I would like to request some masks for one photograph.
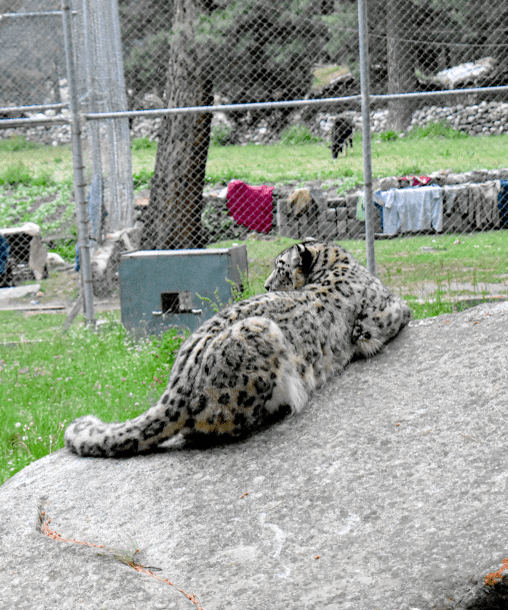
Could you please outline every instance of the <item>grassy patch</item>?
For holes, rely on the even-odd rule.
[[[71,181],[64,181],[57,183],[39,184],[34,180],[27,183],[22,182],[0,186],[0,227],[7,227],[18,226],[26,222],[34,222],[40,226],[44,236],[57,232],[64,232],[71,234],[75,226],[74,217],[73,185]]]
[[[15,136],[10,138],[0,140],[0,152],[13,152],[31,150],[37,149],[42,147],[43,145],[31,141],[27,141],[24,136]]]
[[[333,161],[329,146],[324,142],[312,142],[304,128],[295,127],[289,132],[288,145],[281,143],[266,145],[229,146],[215,145],[210,146],[207,167],[207,180],[212,183],[223,182],[237,178],[252,184],[270,184],[292,181],[327,180],[332,179],[349,180],[348,189],[363,183],[363,159],[360,133],[355,134],[353,151],[349,151],[347,156]],[[458,173],[477,169],[494,169],[506,166],[505,150],[508,145],[508,136],[470,137],[438,123],[421,128],[408,136],[401,138],[394,132],[385,132],[381,134],[373,134],[372,147],[373,176],[377,178],[395,175],[418,174],[429,174],[434,171],[448,169]],[[133,165],[135,174],[141,172],[152,175],[155,162],[155,150],[133,150]],[[305,146],[294,145],[303,141]]]
[[[183,338],[182,332],[168,332],[163,338],[134,342],[120,324],[117,313],[106,315],[107,324],[95,335],[76,323],[66,335],[60,333],[65,315],[32,315],[28,317],[20,312],[0,312],[0,342],[3,346],[0,361],[0,414],[3,424],[0,434],[0,482],[4,481],[31,462],[63,446],[63,432],[67,424],[76,417],[92,412],[107,421],[129,419],[144,411],[159,397],[166,385],[172,363]],[[420,272],[413,268],[413,282],[404,286],[405,297],[416,319],[452,312],[453,304],[449,298],[447,282],[438,284],[429,299],[422,301],[418,286],[427,279],[429,261],[435,263],[431,257],[449,257],[457,261],[457,267],[472,263],[477,250],[491,251],[494,256],[484,259],[484,267],[496,265],[498,259],[505,261],[489,271],[491,280],[495,278],[494,272],[506,271],[506,249],[498,232],[462,238],[455,245],[447,236],[403,239],[404,251],[420,262]],[[264,283],[273,266],[273,261],[279,252],[294,243],[291,239],[258,240],[246,239],[250,267],[249,284],[245,296],[264,292]],[[377,260],[382,278],[396,284],[404,258],[396,248],[397,241],[377,242]],[[342,244],[365,263],[365,242],[349,241]],[[218,247],[232,246],[233,240],[213,244]],[[468,269],[462,268],[462,273],[467,277]]]
[[[234,146],[224,147],[211,146],[207,166],[207,179],[214,183],[237,178],[252,184],[273,184],[292,181],[300,181],[338,179],[355,176],[355,184],[363,180],[363,172],[361,156],[361,146],[357,145],[354,153],[339,162],[332,160],[330,148],[324,143],[309,142],[304,146],[276,144],[257,146],[253,144],[241,147]],[[359,135],[354,136],[358,144]]]
[[[313,143],[322,143],[323,139],[312,135],[312,134],[304,125],[293,125],[282,132],[280,140],[282,145],[286,146],[305,145]]]
[[[131,418],[146,410],[161,394],[166,385],[170,369],[183,338],[182,332],[172,331],[160,338],[135,343],[112,315],[98,333],[93,333],[76,324],[63,336],[58,329],[63,316],[33,316],[27,321],[20,312],[0,312],[0,327],[6,322],[18,329],[19,337],[13,330],[10,340],[25,337],[25,341],[3,348],[0,363],[0,417],[2,424],[0,431],[0,484],[30,463],[62,447],[64,427],[77,416],[94,413],[108,421]],[[37,336],[42,341],[32,343],[26,342],[26,336]]]
[[[442,299],[438,290],[436,301],[431,301],[421,302],[414,297],[409,296],[405,299],[411,309],[412,313],[414,319],[420,319],[438,316],[444,314],[449,314],[453,312],[454,303]]]
[[[142,138],[138,138],[131,141],[131,150],[135,151],[144,150],[152,150],[157,151],[157,141],[151,140],[147,137]]]
[[[465,139],[469,138],[469,134],[460,131],[453,128],[445,121],[438,121],[436,122],[431,122],[423,126],[418,126],[410,130],[406,136],[410,139],[437,138],[440,139]]]
[[[508,273],[508,243],[506,231],[490,231],[478,234],[421,236],[376,242],[376,257],[380,278],[395,291],[404,289],[405,293],[418,293],[422,285],[430,281],[443,286],[447,292],[453,291],[456,283],[471,284],[471,292],[476,293],[486,290],[486,284],[502,284],[506,292],[508,278],[501,277]]]
[[[0,166],[5,172],[4,168],[24,166],[28,170],[32,180],[36,180],[39,175],[46,175],[51,182],[58,183],[64,181],[72,181],[73,177],[72,162],[72,155],[70,145],[60,146],[55,147],[47,145],[40,145],[30,146],[34,143],[26,142],[27,146],[22,146],[13,150],[8,148],[9,144],[12,140],[0,140]]]
[[[313,88],[320,89],[326,85],[328,85],[332,80],[344,75],[349,72],[349,68],[347,66],[333,65],[329,65],[316,68],[313,72],[314,79],[313,82]]]
[[[508,293],[508,243],[506,231],[492,231],[478,234],[419,236],[376,241],[376,267],[379,278],[396,293],[402,295],[414,304],[418,301],[448,301],[450,309],[453,299],[461,295],[488,293],[489,285],[495,284],[501,293]],[[271,241],[248,239],[242,242],[232,240],[220,242],[213,246],[228,247],[235,243],[245,243],[248,249],[250,281],[251,286],[257,292],[262,292],[264,283],[273,266],[273,262],[278,253],[298,241],[279,237]],[[363,240],[345,240],[340,243],[356,257],[362,264],[366,265],[366,246]],[[415,317],[421,317],[419,307],[414,310]]]
[[[372,145],[372,154],[373,176],[380,177],[394,175],[405,175],[410,169],[410,173],[429,174],[436,170],[450,169],[455,172],[464,172],[476,169],[492,169],[506,167],[506,158],[505,151],[508,144],[508,135],[478,137],[469,137],[447,128],[458,136],[454,137],[436,136],[406,137],[393,140],[382,139],[378,134],[373,134]]]

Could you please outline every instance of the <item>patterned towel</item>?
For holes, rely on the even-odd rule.
[[[415,187],[422,186],[426,186],[432,182],[432,178],[428,176],[418,176],[408,175],[398,179],[402,182],[408,182],[410,186]]]
[[[254,231],[268,233],[272,227],[273,215],[273,208],[272,197],[273,187],[263,186],[251,186],[246,184],[240,180],[234,180],[228,184],[227,191],[227,205],[230,212],[236,222]]]

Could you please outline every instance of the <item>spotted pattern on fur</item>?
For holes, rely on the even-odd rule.
[[[215,315],[190,336],[180,349],[165,392],[156,404],[140,416],[123,423],[105,423],[91,415],[79,418],[69,425],[65,433],[65,446],[80,456],[116,457],[144,452],[175,436],[184,439],[204,437],[214,440],[243,436],[289,413],[298,413],[303,409],[313,391],[342,370],[356,356],[372,356],[407,324],[411,316],[408,306],[363,267],[340,245],[311,242],[295,245],[282,252],[276,259],[274,269],[264,285],[268,292],[236,303]]]

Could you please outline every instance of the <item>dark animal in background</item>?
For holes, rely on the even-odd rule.
[[[336,119],[332,127],[331,135],[332,155],[332,159],[337,159],[338,155],[343,153],[347,156],[347,148],[348,144],[353,149],[353,133],[354,131],[352,122],[347,118],[339,116]]]

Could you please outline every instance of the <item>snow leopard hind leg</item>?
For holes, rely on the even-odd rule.
[[[146,412],[131,420],[120,423],[105,423],[93,416],[84,416],[72,422],[65,432],[65,446],[79,456],[108,457],[130,456],[151,450],[163,442],[178,435],[182,438],[203,435],[217,440],[240,437],[262,426],[264,422],[275,416],[303,410],[314,382],[302,376],[300,359],[276,323],[265,318],[251,317],[234,323],[213,337],[207,336],[199,337],[177,358],[166,390],[157,403]]]

